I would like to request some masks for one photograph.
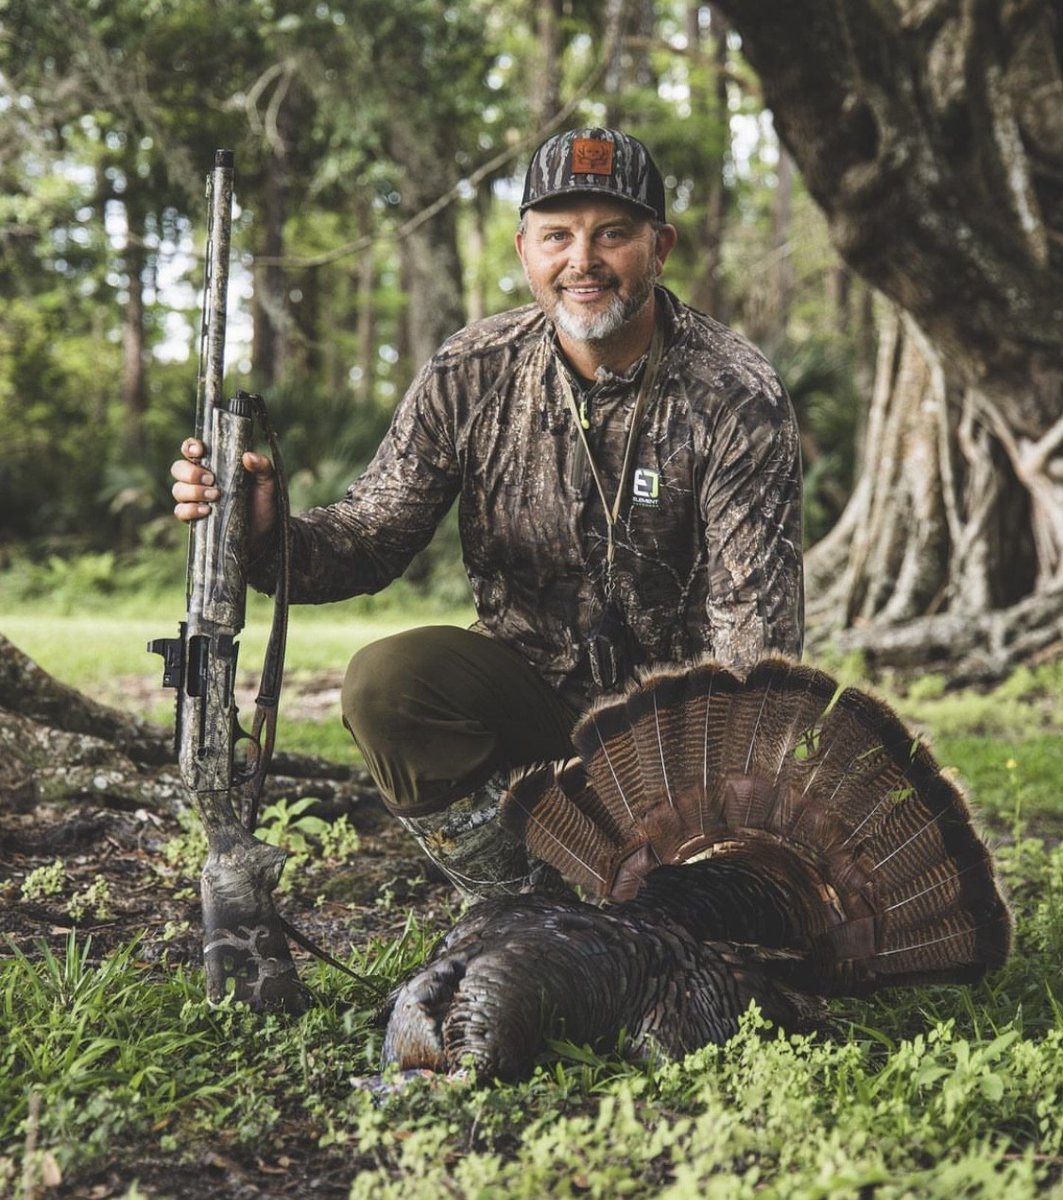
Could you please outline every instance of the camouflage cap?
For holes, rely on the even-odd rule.
[[[619,131],[601,128],[584,128],[553,136],[540,144],[534,153],[527,171],[520,213],[546,200],[559,195],[585,193],[605,194],[628,202],[656,217],[661,222],[665,221],[664,185],[660,173],[649,152],[640,141]]]

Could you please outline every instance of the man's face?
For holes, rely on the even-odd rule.
[[[594,342],[611,340],[644,309],[665,259],[675,243],[675,228],[664,224],[656,233],[651,220],[623,203],[591,196],[575,196],[527,210],[524,229],[517,232],[516,245],[534,298],[563,334],[577,341]]]

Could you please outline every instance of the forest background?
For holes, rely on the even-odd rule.
[[[750,336],[779,367],[796,404],[805,452],[811,647],[832,641],[887,666],[947,661],[958,682],[999,677],[1018,660],[1057,649],[1063,608],[1063,302],[1063,135],[1059,17],[1050,4],[876,3],[787,5],[613,0],[275,2],[5,0],[0,51],[1,296],[0,412],[6,449],[0,469],[0,544],[11,589],[55,591],[73,569],[86,603],[124,578],[162,578],[161,551],[174,578],[180,573],[179,532],[168,519],[167,467],[191,421],[205,225],[203,180],[217,146],[236,151],[238,210],[229,352],[231,382],[265,392],[282,435],[297,508],[334,498],[367,460],[414,370],[462,322],[529,299],[511,243],[520,176],[532,146],[552,130],[581,123],[617,124],[645,138],[661,162],[680,243],[665,280],[682,296]],[[408,575],[414,587],[459,603],[466,593],[452,523]]]

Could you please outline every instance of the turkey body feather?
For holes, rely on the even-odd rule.
[[[639,899],[604,910],[575,899],[531,895],[483,901],[460,920],[430,963],[398,992],[384,1047],[385,1062],[450,1071],[469,1059],[480,1076],[514,1079],[524,1075],[550,1040],[563,1040],[611,1050],[622,1036],[629,1051],[642,1058],[660,1052],[677,1056],[710,1042],[723,1042],[736,1031],[739,1016],[755,998],[767,1016],[791,1026],[803,1026],[820,1013],[814,1002],[775,983],[763,972],[757,950],[703,940]]]
[[[963,797],[926,748],[881,701],[855,688],[841,690],[827,674],[789,660],[772,657],[743,676],[711,662],[649,673],[625,695],[594,706],[575,727],[573,759],[528,769],[514,778],[502,804],[502,823],[595,903],[530,895],[482,901],[459,921],[429,962],[396,992],[384,1047],[385,1061],[449,1071],[469,1060],[481,1076],[518,1077],[528,1071],[549,1041],[559,1039],[609,1047],[624,1034],[633,1052],[678,1054],[732,1036],[750,1000],[787,1027],[806,1026],[821,1011],[823,998],[870,993],[881,987],[940,981],[973,982],[1007,959],[1011,920]]]

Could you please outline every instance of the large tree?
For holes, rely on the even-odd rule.
[[[897,316],[886,323],[865,446],[863,474],[837,530],[808,556],[813,605],[846,643],[888,662],[967,653],[964,674],[995,674],[1018,655],[1059,643],[1063,600],[1063,21],[1051,0],[717,0],[741,37],[743,52],[758,74],[780,138],[798,165],[811,194],[826,215],[834,245],[847,263],[892,302]]]

